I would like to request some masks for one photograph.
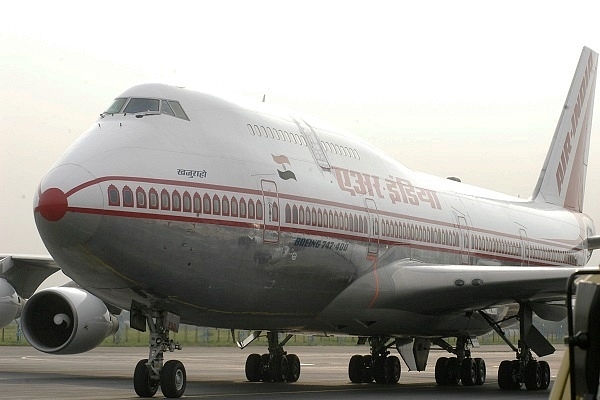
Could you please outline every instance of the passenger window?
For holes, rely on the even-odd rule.
[[[140,208],[146,208],[146,194],[144,190],[140,187],[138,187],[137,191],[136,189],[137,197],[137,207]]]
[[[123,190],[123,205],[127,207],[133,207],[134,203],[133,194],[132,190],[127,186],[125,186]]]

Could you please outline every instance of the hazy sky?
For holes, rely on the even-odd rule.
[[[284,105],[320,117],[355,133],[385,150],[411,168],[442,176],[458,176],[465,182],[527,198],[532,194],[583,45],[600,52],[600,4],[597,0],[560,2],[534,1],[271,1],[170,1],[32,2],[27,0],[3,4],[0,16],[0,191],[2,195],[0,253],[39,254],[46,252],[32,221],[32,197],[40,179],[67,147],[109,106],[113,98],[132,85],[148,82],[163,82],[211,92],[231,92]],[[597,94],[584,210],[600,224],[600,100]]]

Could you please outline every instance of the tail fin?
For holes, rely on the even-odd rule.
[[[556,205],[578,212],[582,212],[590,140],[591,126],[598,61],[598,54],[587,47],[584,47],[553,138],[542,170],[532,197],[535,201],[539,201]]]

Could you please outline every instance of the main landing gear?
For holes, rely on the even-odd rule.
[[[484,385],[486,378],[486,368],[485,361],[480,358],[472,358],[470,352],[469,345],[470,339],[467,337],[458,337],[455,349],[443,339],[432,339],[433,342],[449,352],[457,355],[451,358],[443,357],[438,359],[435,366],[435,379],[437,384],[441,386],[457,385],[460,381],[465,386]]]
[[[269,354],[250,354],[247,358],[245,366],[245,371],[248,381],[253,382],[288,382],[292,383],[298,381],[300,374],[300,360],[296,354],[289,354],[284,351],[283,347],[293,335],[289,333],[282,342],[279,342],[279,336],[277,332],[267,332],[268,346]],[[260,332],[254,332],[253,335],[243,342],[238,342],[238,346],[242,348],[246,346],[260,335]]]
[[[498,374],[498,384],[501,390],[519,390],[524,383],[527,390],[546,390],[550,384],[550,368],[548,363],[544,361],[538,361],[533,357],[532,350],[540,357],[551,354],[555,351],[554,347],[550,344],[540,332],[532,325],[532,310],[529,304],[525,303],[520,305],[518,316],[520,324],[520,337],[518,343],[518,347],[515,347],[506,336],[498,324],[490,319],[485,313],[479,312],[490,324],[499,335],[516,353],[516,359],[502,361],[499,367]]]
[[[401,365],[398,357],[394,356],[389,356],[390,352],[388,349],[395,344],[395,340],[390,341],[388,337],[380,337],[379,336],[369,338],[370,350],[370,355],[355,355],[351,357],[348,368],[348,373],[350,381],[354,383],[370,383],[374,381],[380,384],[394,384],[399,381],[401,373]]]
[[[149,398],[155,395],[159,386],[165,398],[178,398],[182,396],[186,387],[186,373],[184,365],[179,360],[170,360],[163,364],[164,359],[163,352],[181,350],[181,346],[169,338],[169,330],[178,331],[179,317],[167,312],[148,312],[142,313],[132,307],[131,314],[131,327],[141,331],[146,331],[146,322],[150,330],[149,349],[149,357],[138,362],[134,371],[133,381],[136,394],[140,397]]]

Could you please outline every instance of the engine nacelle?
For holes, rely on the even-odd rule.
[[[2,278],[0,278],[0,329],[6,326],[21,315],[24,301],[16,292],[12,285]]]
[[[74,354],[88,351],[99,345],[104,339],[118,331],[118,321],[114,315],[110,314],[105,304],[97,297],[82,289],[65,287],[53,287],[41,291],[33,295],[27,302],[22,311],[21,322],[23,333],[30,344],[39,351],[55,354]]]

